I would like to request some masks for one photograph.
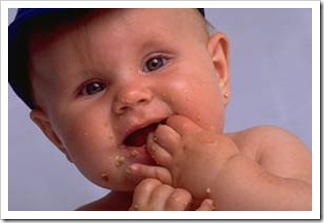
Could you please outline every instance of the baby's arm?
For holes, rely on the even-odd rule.
[[[218,208],[221,210],[303,210],[311,210],[311,183],[309,183],[300,178],[293,178],[293,176],[281,177],[270,172],[262,166],[245,156],[240,155],[232,158],[218,175],[217,179],[220,183],[215,183],[211,195],[212,198],[220,201]]]
[[[233,141],[226,136],[213,134],[203,130],[185,117],[176,116],[169,119],[166,125],[159,127],[154,136],[154,140],[151,140],[148,147],[151,154],[160,165],[170,170],[173,185],[185,188],[192,193],[195,199],[201,200],[207,197],[212,198],[218,210],[311,210],[311,160],[303,145],[292,136],[282,131],[270,127],[257,129],[247,134],[251,138],[259,138],[257,151],[259,160],[254,160],[240,152]],[[163,167],[155,167],[155,174],[150,168],[142,166],[138,168],[143,176],[148,173],[158,176],[163,172]]]
[[[255,145],[255,159],[251,159],[245,156],[238,156],[230,162],[228,166],[219,179],[222,181],[228,180],[227,184],[231,184],[232,190],[239,192],[239,189],[245,190],[253,195],[248,197],[243,193],[238,195],[241,199],[245,199],[250,205],[257,204],[257,207],[249,206],[244,206],[248,208],[266,210],[311,210],[312,206],[312,172],[311,155],[304,144],[294,136],[276,127],[258,127],[246,131],[238,136],[236,140],[238,145],[246,144],[246,141],[252,141]],[[242,187],[237,187],[230,182],[238,181],[233,177],[238,177],[241,176]],[[241,174],[236,173],[241,168]],[[235,174],[230,172],[235,170]],[[237,195],[232,193],[232,197]],[[251,142],[249,145],[252,146]]]

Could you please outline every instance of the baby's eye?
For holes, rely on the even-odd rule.
[[[106,88],[106,85],[103,83],[99,81],[93,81],[91,82],[85,83],[82,88],[80,94],[83,95],[93,95],[100,92]]]
[[[160,56],[156,56],[158,57],[154,57],[150,59],[145,63],[144,68],[143,67],[144,72],[151,72],[156,70],[162,67],[166,64],[167,60],[167,58]]]

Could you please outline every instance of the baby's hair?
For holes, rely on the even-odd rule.
[[[196,14],[200,17],[207,35],[210,36],[211,36],[217,32],[217,30],[215,26],[206,18],[205,14],[206,14],[205,9],[203,15],[200,11],[200,8],[197,12],[197,10],[195,10]]]
[[[216,27],[212,24],[206,19],[205,19],[207,30],[207,31],[210,36],[216,33],[217,31]]]

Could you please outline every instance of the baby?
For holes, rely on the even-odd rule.
[[[64,153],[69,161],[74,163],[84,176],[97,185],[112,190],[108,195],[92,203],[82,206],[77,210],[311,210],[312,181],[311,156],[306,147],[294,136],[276,127],[262,126],[232,133],[223,132],[225,109],[230,99],[229,44],[226,36],[219,32],[209,36],[208,25],[204,18],[202,9],[26,9],[19,11],[15,21],[9,28],[9,81],[14,90],[31,109],[30,117],[57,148]]]

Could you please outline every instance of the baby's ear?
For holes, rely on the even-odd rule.
[[[230,93],[230,81],[229,60],[229,42],[226,36],[219,32],[210,37],[208,43],[208,50],[212,59],[215,69],[217,77],[219,82],[219,86],[222,94],[225,95],[229,95]]]
[[[63,144],[53,129],[51,125],[51,123],[47,115],[43,110],[39,109],[35,109],[30,112],[30,117],[33,122],[37,125],[46,136],[60,151],[64,153],[69,161],[72,162]]]

